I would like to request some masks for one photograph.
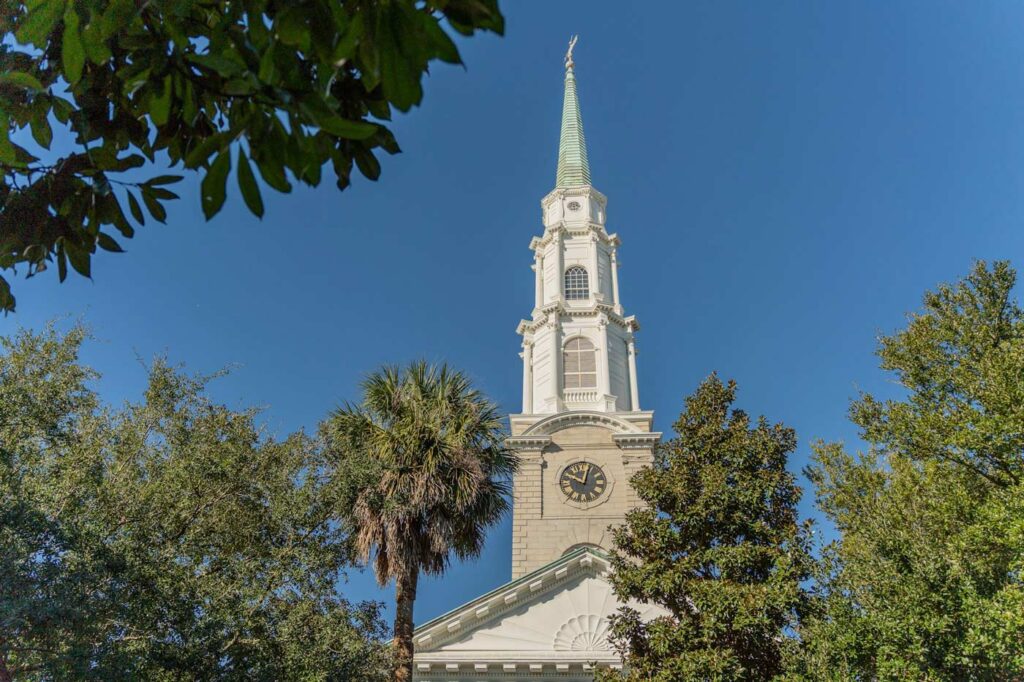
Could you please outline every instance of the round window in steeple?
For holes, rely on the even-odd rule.
[[[567,208],[571,211],[577,211],[581,208],[581,204],[576,201],[571,201],[567,204]]]

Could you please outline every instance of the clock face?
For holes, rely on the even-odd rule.
[[[607,486],[607,479],[601,468],[589,462],[576,462],[569,465],[562,471],[559,481],[560,488],[565,496],[570,500],[576,502],[592,502],[602,495]]]
[[[581,207],[580,203],[575,201],[572,201],[567,204],[568,209],[572,211],[576,211],[580,209]]]

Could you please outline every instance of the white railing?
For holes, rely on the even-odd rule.
[[[595,390],[566,390],[564,393],[564,403],[592,403],[597,401],[598,397],[598,392]]]

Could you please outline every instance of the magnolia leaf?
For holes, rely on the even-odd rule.
[[[163,185],[176,183],[182,180],[184,176],[178,175],[161,175],[152,178],[142,183],[149,186]]]
[[[17,40],[22,43],[31,43],[41,48],[45,45],[53,29],[65,10],[65,0],[42,0],[30,7],[27,17],[15,33]]]
[[[127,191],[127,194],[130,211],[134,219],[139,223],[145,225],[145,216],[135,196],[131,191]]]
[[[381,169],[379,161],[371,151],[359,148],[354,151],[354,160],[361,173],[367,178],[371,180],[377,180],[380,175]]]
[[[56,96],[51,96],[50,101],[55,118],[62,123],[67,123],[70,119],[71,114],[74,110],[74,106],[67,100]]]
[[[102,17],[101,24],[101,34],[104,40],[110,38],[124,27],[134,18],[138,11],[134,0],[112,0]]]
[[[64,27],[62,43],[62,60],[65,72],[65,77],[72,86],[78,83],[81,77],[86,57],[79,29],[79,17],[73,3],[68,6],[64,19]]]
[[[226,182],[231,166],[230,149],[225,149],[218,156],[205,175],[201,184],[201,201],[204,214],[207,220],[211,219],[222,207],[226,197]]]
[[[230,135],[226,133],[217,133],[204,139],[191,151],[185,156],[185,166],[189,168],[194,168],[204,164],[212,153],[220,149],[230,141]]]
[[[169,73],[163,80],[160,91],[154,91],[149,101],[150,107],[149,112],[154,124],[158,126],[163,126],[168,122],[170,113],[170,108],[173,91],[173,86],[172,77]]]
[[[107,62],[112,56],[103,36],[103,28],[100,20],[94,20],[89,22],[81,31],[81,40],[86,54],[91,62],[97,65],[101,65]]]
[[[16,301],[11,292],[10,286],[6,279],[0,276],[0,308],[6,313],[14,311]]]
[[[166,210],[146,188],[142,188],[142,193],[143,201],[153,218],[162,223],[166,223]]]
[[[47,109],[37,109],[35,114],[30,121],[31,132],[34,140],[45,149],[49,149],[53,135],[51,127],[47,117]]]
[[[257,158],[255,160],[261,176],[268,185],[280,192],[287,193],[291,191],[292,187],[286,176],[283,166],[271,160],[263,158]]]
[[[377,125],[363,121],[353,121],[334,115],[328,115],[323,117],[318,117],[316,121],[317,125],[322,129],[332,134],[346,139],[361,140],[367,139],[376,133]]]
[[[97,236],[97,244],[106,251],[119,253],[124,252],[123,248],[111,237],[104,233],[100,232]]]
[[[264,214],[264,207],[259,188],[249,162],[243,150],[239,147],[237,177],[240,190],[246,204],[252,213],[261,218]]]
[[[10,71],[0,74],[0,84],[7,84],[23,88],[41,91],[45,88],[40,81],[34,76],[28,73],[15,71]]]
[[[65,239],[64,244],[68,259],[74,269],[81,275],[87,278],[91,278],[91,254],[88,250],[72,241]]]

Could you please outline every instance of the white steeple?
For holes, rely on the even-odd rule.
[[[566,61],[565,89],[556,186],[541,202],[544,232],[529,244],[534,253],[535,299],[531,319],[521,321],[517,332],[523,336],[523,414],[542,414],[582,409],[610,412],[634,412],[640,410],[637,388],[634,335],[639,327],[634,317],[626,317],[619,297],[617,249],[620,243],[617,235],[606,232],[606,197],[592,187],[570,46]]]

